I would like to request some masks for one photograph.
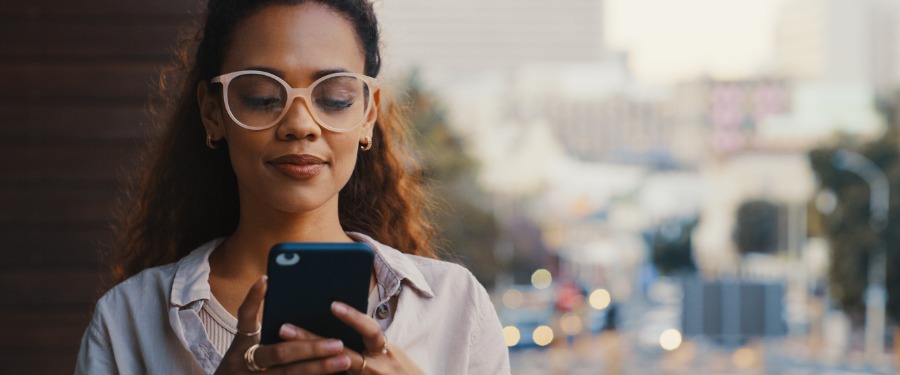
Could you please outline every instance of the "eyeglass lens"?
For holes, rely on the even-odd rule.
[[[236,120],[251,128],[263,128],[273,125],[287,108],[288,95],[285,84],[269,76],[251,73],[241,75],[232,79],[227,89],[229,109]],[[333,76],[317,83],[312,89],[307,106],[319,122],[327,127],[339,130],[351,129],[361,123],[367,112],[369,89],[365,81],[353,76]]]

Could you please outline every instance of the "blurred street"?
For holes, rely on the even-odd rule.
[[[642,329],[655,322],[646,322],[640,311],[644,307],[624,305],[623,316],[634,313],[635,319],[625,319],[620,330],[603,332],[596,334],[584,333],[570,339],[557,339],[545,347],[513,348],[510,352],[514,375],[584,374],[742,374],[828,375],[895,374],[897,369],[891,363],[892,359],[889,353],[885,353],[880,367],[867,364],[860,347],[844,355],[832,355],[814,338],[805,337],[770,339],[753,341],[741,346],[721,346],[701,338],[686,339],[671,351],[663,349],[652,334],[642,333]]]
[[[600,336],[581,339],[569,344],[555,345],[545,349],[530,349],[512,352],[513,374],[519,375],[570,374],[754,374],[815,375],[895,374],[894,370],[886,365],[876,369],[859,363],[825,363],[825,359],[807,358],[790,358],[786,350],[791,344],[783,342],[767,343],[763,349],[765,357],[757,357],[758,348],[731,351],[711,346],[685,342],[680,349],[670,352],[658,352],[643,350],[634,350],[634,338],[626,334],[606,334]],[[629,354],[624,353],[630,349],[634,351]]]

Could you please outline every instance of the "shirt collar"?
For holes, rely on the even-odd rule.
[[[356,241],[366,243],[372,247],[375,257],[376,276],[379,282],[389,290],[393,292],[397,290],[400,283],[404,280],[411,286],[424,296],[430,298],[434,297],[433,291],[424,276],[410,256],[379,242],[364,234],[353,232],[347,232],[347,235]]]
[[[183,307],[199,300],[206,300],[210,299],[211,293],[209,282],[210,270],[208,259],[213,250],[217,248],[225,238],[224,237],[212,240],[202,245],[177,262],[170,300],[171,304],[178,307]]]
[[[379,242],[366,235],[355,232],[347,232],[348,236],[357,241],[366,243],[372,247],[375,257],[376,274],[379,282],[391,292],[397,292],[400,283],[404,280],[423,295],[429,298],[434,297],[433,291],[422,273],[410,257],[400,251]],[[211,292],[209,283],[210,269],[208,259],[213,250],[217,248],[225,237],[212,240],[202,245],[177,262],[170,300],[171,304],[178,307],[183,307],[199,300],[210,300]]]

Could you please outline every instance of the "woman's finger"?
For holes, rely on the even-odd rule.
[[[262,276],[250,289],[238,310],[238,325],[237,323],[238,332],[235,336],[230,347],[223,357],[222,361],[217,369],[216,374],[226,374],[245,373],[249,371],[249,363],[244,357],[251,346],[259,341],[259,334],[255,332],[259,331],[259,313],[265,294],[267,283],[267,276]]]
[[[262,367],[270,367],[290,364],[296,362],[302,362],[327,358],[327,357],[340,356],[344,348],[343,344],[340,340],[330,339],[319,339],[317,340],[308,340],[288,341],[271,345],[260,346],[254,353],[255,362]]]
[[[381,330],[380,326],[375,320],[344,303],[335,301],[332,304],[331,308],[336,317],[353,328],[361,334],[366,348],[369,353],[380,354],[387,346],[386,339]]]
[[[350,363],[349,369],[351,374],[363,375],[365,370],[371,370],[372,362],[372,358],[367,358],[362,354],[356,352],[350,349],[345,349],[344,354],[349,357]],[[364,366],[364,361],[366,362]]]
[[[259,318],[260,309],[264,298],[267,285],[267,276],[264,275],[252,286],[244,300],[238,309],[238,322],[237,326],[238,332],[235,337],[235,341],[244,340],[248,346],[252,343],[258,342],[259,338],[258,332],[260,327]]]
[[[314,340],[323,339],[323,337],[317,335],[309,331],[299,327],[293,325],[289,323],[284,323],[280,328],[279,332],[279,336],[286,341],[291,340]]]
[[[351,362],[346,355],[337,355],[331,357],[308,361],[293,363],[284,366],[272,367],[268,369],[268,373],[273,374],[308,374],[312,375],[342,373],[350,369]]]

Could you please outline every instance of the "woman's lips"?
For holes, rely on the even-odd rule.
[[[268,161],[269,164],[288,177],[300,180],[305,180],[316,176],[327,163],[323,160],[317,157],[310,155],[286,155]]]

